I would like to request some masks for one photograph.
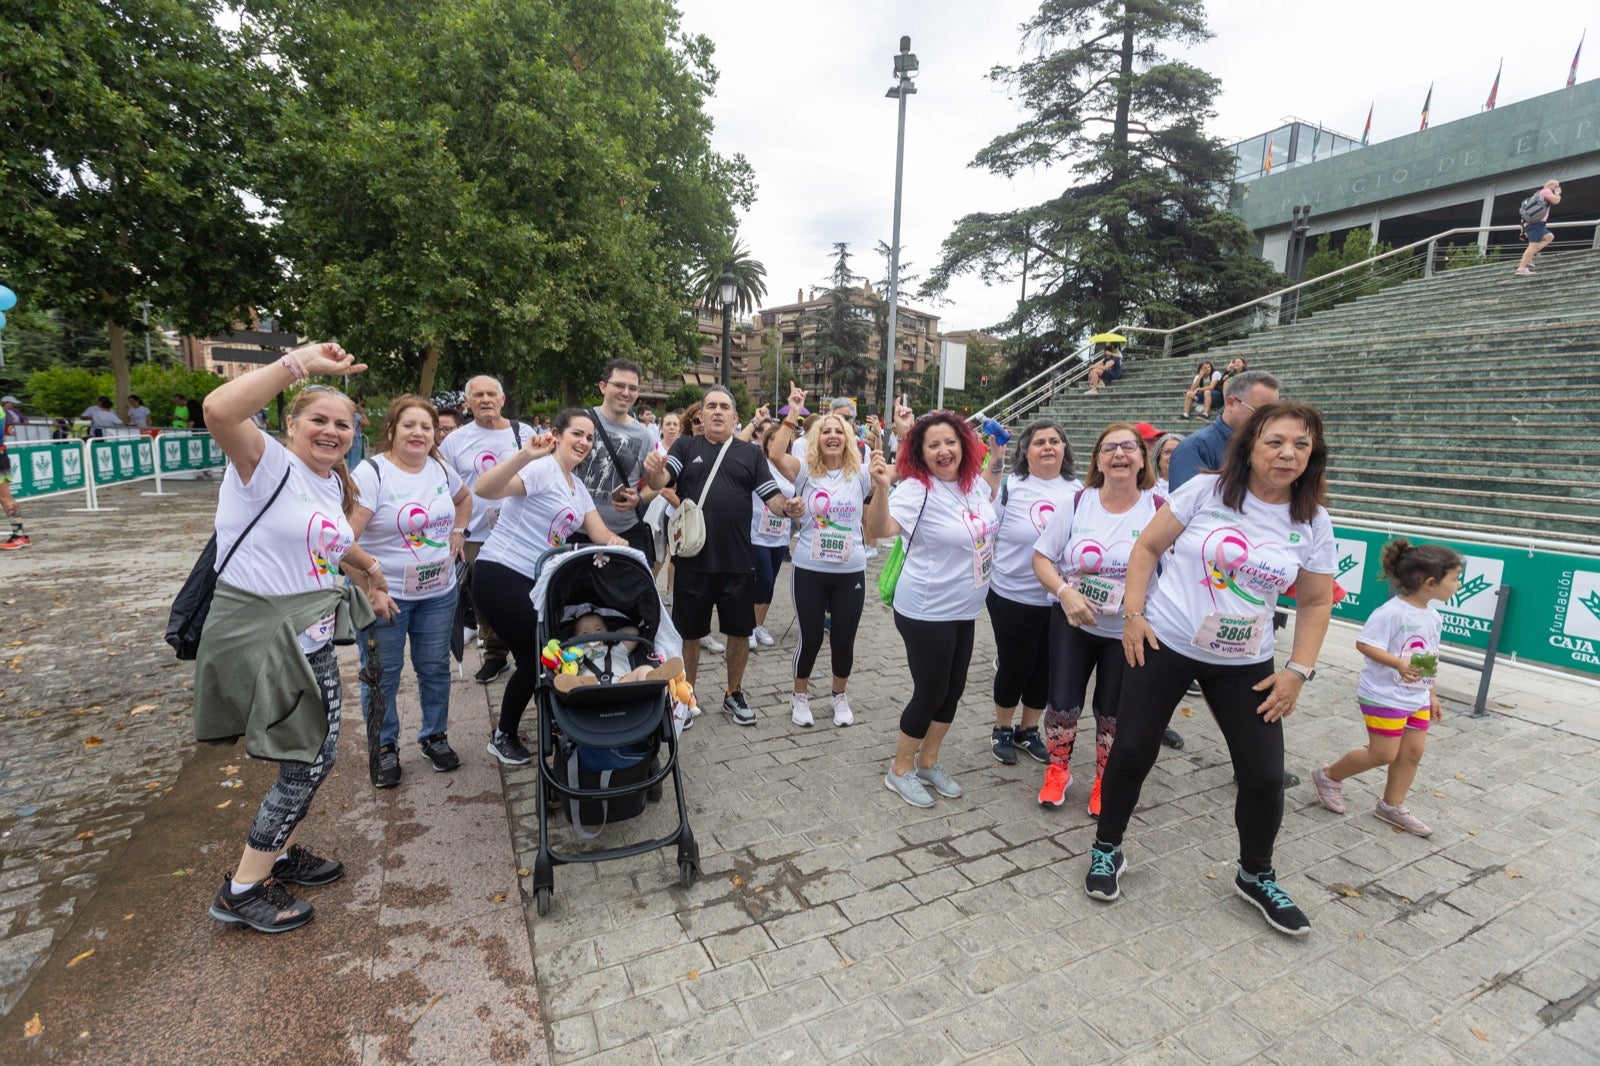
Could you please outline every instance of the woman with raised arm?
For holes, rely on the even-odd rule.
[[[537,613],[531,597],[540,558],[551,548],[563,546],[572,533],[581,528],[595,544],[627,548],[628,540],[610,531],[604,524],[583,481],[572,474],[594,445],[595,426],[589,411],[569,407],[556,414],[551,433],[530,435],[520,450],[481,475],[473,491],[485,500],[506,500],[499,518],[479,554],[472,581],[473,601],[480,612],[508,644],[517,667],[504,689],[498,723],[488,746],[489,753],[506,765],[522,765],[533,759],[517,732],[538,678]]]
[[[1308,934],[1311,924],[1277,881],[1272,854],[1283,812],[1284,719],[1294,711],[1303,686],[1314,678],[1316,659],[1330,621],[1336,555],[1332,525],[1325,507],[1327,450],[1320,414],[1308,404],[1276,403],[1259,407],[1229,441],[1220,473],[1200,475],[1179,487],[1136,542],[1130,558],[1122,607],[1125,669],[1116,740],[1104,776],[1102,813],[1085,886],[1090,897],[1108,901],[1119,897],[1119,876],[1127,865],[1120,845],[1168,722],[1190,681],[1197,679],[1227,743],[1238,787],[1234,815],[1240,841],[1235,892],[1260,910],[1270,927],[1291,936]],[[1277,597],[1294,585],[1297,605],[1293,645],[1284,667],[1275,669],[1273,613]],[[1167,550],[1175,549],[1157,585],[1150,581]]]
[[[830,712],[835,727],[848,727],[856,720],[846,692],[854,661],[854,646],[866,598],[866,557],[862,531],[865,508],[872,491],[871,477],[862,466],[855,435],[839,413],[824,414],[809,433],[803,461],[790,453],[797,429],[797,412],[803,409],[805,392],[791,382],[788,411],[769,441],[768,456],[780,474],[795,485],[790,515],[801,522],[791,579],[791,593],[800,633],[794,657],[791,717],[794,724],[806,729],[815,724],[809,701],[809,679],[825,636],[829,639],[831,661]],[[824,622],[831,615],[826,632]]]
[[[1002,481],[998,472],[1001,456],[998,446],[991,448],[992,461],[985,474],[993,489],[998,520],[993,580],[985,601],[996,644],[996,670],[993,688],[995,723],[991,733],[991,753],[1000,764],[1015,765],[1019,748],[1038,763],[1048,762],[1050,755],[1039,729],[1049,694],[1051,659],[1048,640],[1053,602],[1048,591],[1041,589],[1032,569],[1034,545],[1054,516],[1070,509],[1073,494],[1083,486],[1074,476],[1072,451],[1063,428],[1054,420],[1042,419],[1027,426],[1017,437],[1017,458],[1012,472]],[[1020,725],[1012,726],[1019,702],[1022,708]]]
[[[301,388],[288,409],[286,443],[280,443],[255,425],[250,417],[276,395],[311,376],[345,377],[365,369],[335,343],[309,345],[216,388],[205,399],[204,421],[230,461],[222,480],[215,523],[220,574],[196,659],[194,721],[199,741],[231,741],[243,735],[249,755],[279,763],[279,776],[258,809],[236,869],[221,885],[209,910],[214,918],[275,934],[310,922],[313,906],[290,895],[284,884],[322,885],[341,877],[344,867],[293,842],[297,827],[334,764],[341,716],[340,675],[332,644],[353,642],[353,631],[396,613],[381,565],[356,543],[349,518],[359,502],[344,461],[354,435],[354,403],[342,392],[324,385]],[[339,582],[340,570],[354,583]]]
[[[952,411],[937,410],[910,422],[910,411],[902,406],[895,412],[896,429],[904,428],[897,464],[902,480],[892,496],[890,470],[880,450],[874,453],[870,469],[874,492],[866,508],[865,531],[872,540],[898,535],[907,539],[904,561],[894,598],[894,620],[904,642],[912,683],[911,696],[902,713],[896,751],[884,785],[913,807],[932,807],[928,786],[946,798],[960,797],[963,788],[937,761],[965,686],[975,639],[975,625],[989,587],[994,557],[995,512],[990,502],[990,488],[979,479],[980,445],[974,430]]]
[[[357,464],[353,474],[361,500],[350,520],[357,539],[395,577],[396,587],[391,590],[399,612],[393,620],[378,622],[374,632],[381,671],[380,688],[386,710],[381,724],[376,761],[368,768],[375,788],[393,788],[400,782],[398,691],[408,638],[421,708],[417,744],[437,772],[456,770],[460,761],[447,739],[450,686],[450,637],[456,609],[456,559],[464,557],[464,536],[472,514],[471,493],[453,467],[443,461],[435,445],[439,417],[433,405],[420,395],[404,394],[392,400],[384,417],[381,451]],[[362,662],[367,666],[368,648],[362,643]]]

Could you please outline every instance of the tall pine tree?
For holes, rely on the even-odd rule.
[[[1065,344],[1085,333],[1124,322],[1169,327],[1262,294],[1272,286],[1277,273],[1255,253],[1253,237],[1242,220],[1224,209],[1233,160],[1221,142],[1203,132],[1220,83],[1208,73],[1164,53],[1166,47],[1196,44],[1209,36],[1201,0],[1047,0],[1023,28],[1024,42],[1036,49],[1036,56],[1014,67],[995,67],[990,79],[1007,85],[1030,115],[1019,127],[988,144],[971,163],[1008,178],[1027,168],[1064,166],[1075,182],[1043,204],[1012,211],[967,215],[945,241],[924,292],[940,293],[955,276],[975,273],[988,283],[1011,283],[1027,271],[1027,295],[998,330],[1030,334],[1036,343]]]

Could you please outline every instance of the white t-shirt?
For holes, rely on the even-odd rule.
[[[964,494],[956,484],[933,480],[927,487],[913,478],[896,485],[888,500],[890,512],[907,541],[905,560],[895,595],[894,610],[909,618],[925,621],[962,621],[975,619],[982,610],[993,566],[995,526],[998,520],[989,498],[989,486],[978,478]]]
[[[400,600],[428,600],[454,591],[455,570],[449,549],[449,535],[454,523],[456,506],[453,499],[463,485],[455,470],[429,457],[419,473],[412,474],[399,467],[384,453],[358,463],[352,475],[358,489],[361,505],[373,512],[358,543],[382,565],[393,598]]]
[[[1433,607],[1417,608],[1395,596],[1378,608],[1367,620],[1357,637],[1358,642],[1381,648],[1409,663],[1414,654],[1437,655],[1442,634],[1442,619]],[[1429,707],[1436,677],[1426,676],[1413,685],[1402,681],[1398,671],[1363,657],[1364,665],[1358,680],[1358,698],[1362,703],[1411,712]]]
[[[151,412],[149,408],[143,405],[130,407],[128,413],[129,425],[140,428],[148,428],[150,424],[150,418]]]
[[[1044,607],[1052,602],[1051,594],[1041,587],[1032,569],[1032,558],[1036,543],[1058,513],[1070,509],[1074,494],[1083,488],[1080,480],[1057,477],[1049,480],[1012,474],[1008,476],[995,500],[999,524],[996,534],[996,551],[992,587],[996,594],[1015,603]]]
[[[1242,514],[1225,506],[1218,491],[1219,475],[1205,473],[1183,484],[1167,499],[1176,518],[1185,527],[1166,563],[1161,582],[1152,588],[1144,606],[1147,619],[1161,643],[1199,661],[1220,665],[1262,662],[1272,659],[1274,644],[1272,620],[1278,596],[1294,583],[1300,570],[1331,575],[1337,571],[1332,523],[1325,509],[1319,508],[1311,523],[1292,523],[1288,504],[1269,504],[1247,493]]]
[[[785,515],[772,513],[764,500],[752,493],[751,543],[756,546],[767,547],[788,547],[792,530],[790,519]],[[781,472],[768,461],[768,467],[773,479],[778,485],[787,499],[795,495],[795,485],[782,476]]]
[[[1082,627],[1084,632],[1120,640],[1123,631],[1122,604],[1129,559],[1135,542],[1159,510],[1153,490],[1142,490],[1138,501],[1125,512],[1115,514],[1104,509],[1098,489],[1084,489],[1074,508],[1071,497],[1058,512],[1055,519],[1033,547],[1052,562],[1065,581],[1098,608],[1096,624]],[[1052,603],[1054,594],[1046,594]]]
[[[865,497],[871,492],[871,477],[866,469],[860,469],[854,477],[846,477],[842,471],[827,471],[815,479],[803,468],[795,485],[795,493],[803,498],[806,508],[794,554],[794,565],[800,569],[831,572],[859,572],[865,570],[866,560],[862,529]]]
[[[218,579],[244,591],[263,596],[291,595],[334,587],[339,577],[337,567],[354,542],[353,530],[343,512],[341,485],[336,475],[321,477],[274,438],[263,432],[264,450],[248,485],[242,484],[234,464],[227,465],[220,492],[215,523],[219,567],[237,541],[239,546]],[[299,635],[303,651],[315,651],[332,639],[333,614],[328,616]],[[288,480],[269,508],[263,509],[288,471]],[[259,512],[262,516],[241,543],[239,537]]]
[[[448,435],[439,449],[447,464],[453,467],[468,488],[473,489],[481,475],[518,449],[517,437],[510,425],[503,429],[487,429],[472,421],[462,426]],[[474,495],[472,499],[473,511],[466,540],[483,543],[500,516],[503,501],[488,501]],[[517,430],[524,444],[533,433],[531,426],[518,422]]]
[[[572,533],[580,529],[587,514],[596,510],[591,496],[581,479],[564,474],[553,454],[534,461],[519,472],[526,495],[504,498],[499,518],[477,558],[500,563],[532,578],[539,558],[550,549],[565,544]]]

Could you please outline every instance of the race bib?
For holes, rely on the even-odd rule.
[[[847,561],[851,551],[851,531],[831,528],[820,528],[815,530],[812,543],[812,558],[820,563],[842,564]]]
[[[492,531],[496,526],[500,516],[500,507],[492,507],[486,511],[486,515],[489,529]]]
[[[452,561],[448,558],[437,562],[408,564],[405,568],[402,597],[408,599],[426,598],[446,590],[450,587],[453,576]]]
[[[305,629],[302,634],[303,638],[310,643],[319,647],[329,641],[332,637],[336,615],[330,614]]]
[[[975,545],[973,566],[974,584],[976,588],[985,588],[989,585],[993,568],[995,547],[994,539],[991,535]]]
[[[1208,653],[1228,658],[1259,658],[1261,648],[1272,619],[1272,615],[1242,615],[1213,612],[1203,621],[1192,642],[1193,646]]]
[[[1104,615],[1113,615],[1119,613],[1123,602],[1125,587],[1124,580],[1093,574],[1081,574],[1076,579],[1077,591],[1093,606],[1097,613]]]
[[[789,523],[787,517],[781,514],[775,514],[763,505],[761,511],[758,534],[762,536],[785,536],[789,528]]]

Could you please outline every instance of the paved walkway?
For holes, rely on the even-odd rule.
[[[679,889],[673,851],[558,870],[551,914],[536,918],[529,894],[535,777],[528,769],[504,773],[503,804],[483,745],[501,687],[458,683],[452,735],[467,764],[455,775],[430,774],[409,750],[401,789],[377,794],[367,785],[357,716],[307,832],[347,861],[349,877],[314,892],[320,916],[307,930],[271,939],[217,926],[202,914],[243,825],[227,799],[259,796],[271,769],[188,741],[185,677],[158,639],[171,587],[206,533],[210,486],[194,485],[172,500],[124,497],[117,517],[31,507],[36,547],[1,562],[15,650],[0,728],[0,1061],[265,1061],[362,1062],[844,1062],[1361,1061],[1594,1063],[1600,1040],[1600,719],[1595,688],[1502,668],[1486,720],[1453,715],[1433,732],[1411,806],[1438,830],[1426,841],[1397,832],[1366,813],[1380,786],[1376,774],[1347,785],[1351,815],[1324,812],[1305,785],[1291,792],[1277,858],[1284,882],[1315,923],[1305,940],[1281,938],[1232,893],[1232,789],[1225,751],[1198,700],[1176,721],[1189,743],[1157,761],[1129,835],[1123,900],[1099,905],[1080,890],[1093,825],[1084,813],[1090,752],[1080,751],[1068,807],[1040,810],[1037,766],[998,767],[987,753],[989,632],[980,624],[974,676],[942,759],[968,794],[917,812],[881,784],[906,683],[901,649],[887,612],[869,606],[852,685],[858,725],[797,730],[786,715],[789,638],[753,656],[746,688],[764,720],[744,730],[710,709],[684,738],[687,792],[706,877]],[[1353,630],[1336,626],[1288,738],[1291,766],[1302,774],[1362,740],[1353,705]],[[58,572],[95,583],[105,626],[86,628]],[[670,801],[606,832],[617,840],[669,826]],[[1477,677],[1456,669],[1443,678],[1448,710],[1461,711]],[[169,532],[135,551],[109,532],[136,527]],[[791,616],[783,587],[768,625],[781,635]],[[702,689],[717,690],[722,659],[706,658]],[[86,685],[84,648],[95,651],[94,682]]]

